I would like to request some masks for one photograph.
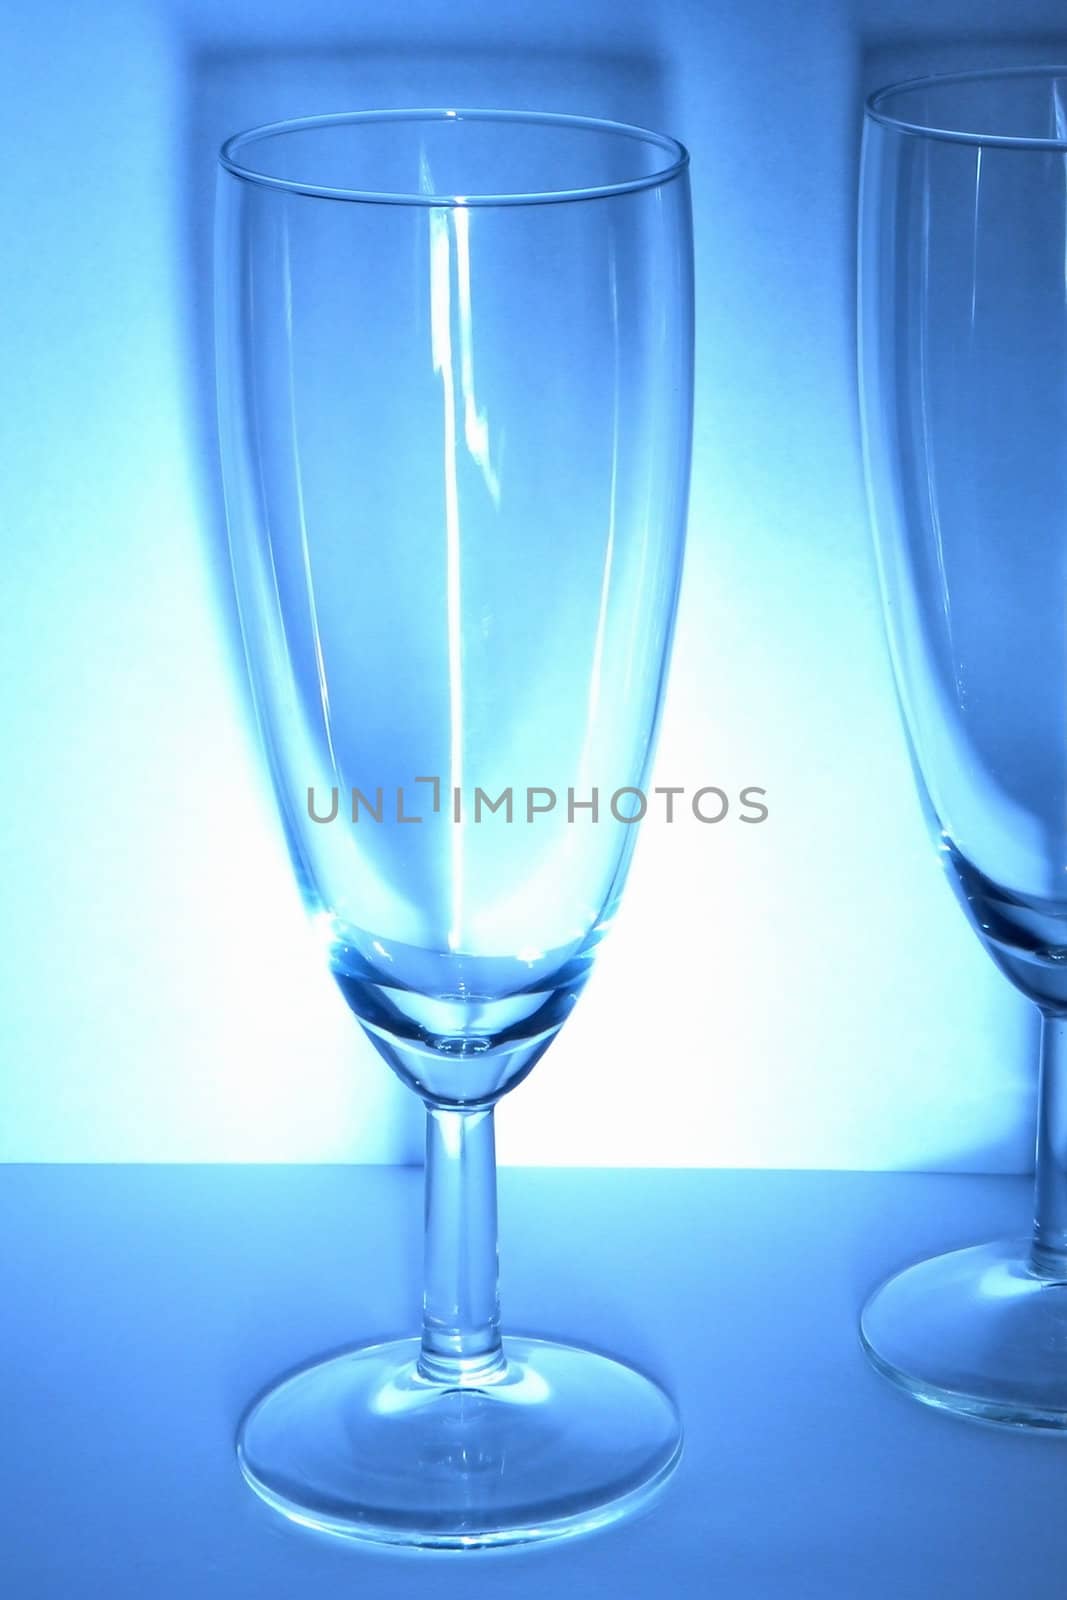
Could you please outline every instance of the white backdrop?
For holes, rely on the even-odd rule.
[[[8,0],[1,68],[4,358],[0,363],[4,597],[0,649],[3,742],[0,1158],[10,1160],[404,1160],[418,1158],[420,1116],[362,1038],[313,950],[263,785],[238,675],[211,448],[209,231],[215,146],[226,131],[274,117],[352,106],[479,103],[578,111],[664,126],[692,148],[698,260],[698,395],[690,554],[657,782],[766,787],[771,816],[762,827],[646,824],[623,912],[575,1018],[499,1116],[501,1158],[515,1162],[1016,1169],[1029,1165],[1036,1026],[964,927],[922,832],[884,659],[863,506],[854,400],[853,225],[862,87],[917,69],[986,61],[1001,48],[993,26],[978,40],[967,0],[753,1],[542,0],[542,4],[297,1],[109,0],[106,7]],[[1044,38],[1058,7],[1024,1],[1003,11],[1016,55],[1067,57]]]

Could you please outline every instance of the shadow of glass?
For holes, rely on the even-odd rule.
[[[201,49],[189,40],[185,62],[185,248],[184,293],[185,405],[206,559],[234,678],[248,720],[252,715],[230,573],[216,437],[212,301],[214,196],[217,150],[229,134],[267,122],[340,110],[451,105],[572,112],[657,127],[668,125],[668,74],[663,62],[650,55],[584,54],[546,46],[510,55],[505,49],[471,49],[425,41],[413,48],[391,41],[325,38],[296,50]],[[398,1160],[418,1160],[421,1146],[421,1110],[414,1096],[397,1097],[395,1137]],[[264,764],[260,781],[269,783]]]
[[[238,678],[243,682],[242,652],[230,580],[216,440],[212,299],[212,237],[216,153],[225,136],[268,121],[339,110],[434,105],[470,105],[574,112],[659,127],[668,123],[667,67],[654,57],[630,55],[585,55],[553,49],[524,50],[519,58],[502,50],[473,50],[426,44],[415,50],[392,43],[349,41],[305,46],[298,52],[265,50],[189,52],[186,75],[185,269],[184,342],[186,353],[186,401],[207,555]]]

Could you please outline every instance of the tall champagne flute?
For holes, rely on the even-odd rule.
[[[910,1268],[879,1289],[862,1314],[862,1338],[877,1367],[923,1401],[989,1421],[1044,1428],[1067,1427],[1067,254],[1067,68],[976,73],[907,83],[873,95],[866,109],[860,211],[860,377],[869,491],[892,658],[920,796],[941,860],[966,916],[999,968],[1040,1009],[1042,1024],[1035,1220],[1031,1237],[958,1251]]]
[[[222,149],[218,199],[217,310],[220,432],[233,568],[254,700],[295,871],[341,990],[378,1052],[427,1107],[425,1292],[422,1337],[364,1348],[312,1366],[273,1389],[244,1418],[237,1447],[243,1472],[262,1497],[295,1520],[340,1534],[397,1543],[468,1547],[558,1536],[608,1522],[641,1504],[672,1470],[681,1446],[674,1405],[652,1381],[604,1355],[498,1331],[493,1106],[531,1070],[573,1007],[622,892],[653,750],[680,579],[692,434],[692,245],[686,151],[672,139],[632,127],[577,117],[475,110],[340,114],[273,125],[234,137]]]

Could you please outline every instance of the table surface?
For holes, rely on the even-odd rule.
[[[359,1596],[521,1600],[563,1588],[587,1596],[848,1597],[1060,1597],[1067,1587],[1062,1535],[1067,1476],[1067,1440],[999,1431],[943,1416],[909,1400],[869,1369],[857,1344],[856,1313],[866,1293],[887,1273],[923,1254],[1027,1228],[1030,1186],[1024,1179],[896,1174],[518,1170],[501,1173],[502,1293],[507,1324],[620,1352],[662,1379],[681,1403],[688,1438],[682,1463],[662,1501],[642,1517],[590,1536],[524,1550],[446,1553],[380,1551],[304,1531],[274,1514],[243,1485],[231,1449],[235,1424],[248,1399],[275,1376],[318,1353],[415,1329],[419,1296],[421,1175],[416,1169],[317,1167],[0,1167],[0,1592],[15,1599],[148,1596],[151,1600]]]

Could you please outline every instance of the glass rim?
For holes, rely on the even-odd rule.
[[[218,154],[219,165],[234,178],[276,190],[336,201],[441,208],[493,207],[564,203],[623,195],[660,187],[686,171],[690,153],[678,139],[639,126],[595,117],[548,112],[457,108],[344,111],[287,119],[257,126],[226,138]],[[664,151],[670,160],[658,171],[628,180],[569,189],[494,194],[426,194],[331,186],[279,177],[259,170],[238,157],[240,152],[264,139],[314,128],[361,123],[447,121],[463,120],[562,127],[606,133],[649,143]]]
[[[1067,152],[1067,133],[1061,138],[985,133],[942,125],[935,122],[916,122],[906,117],[894,116],[881,103],[901,93],[956,84],[1016,78],[1038,80],[1044,78],[1067,77],[1067,64],[1032,64],[973,69],[965,71],[926,74],[888,84],[870,93],[865,99],[865,115],[876,123],[900,133],[971,146],[1058,152]]]

